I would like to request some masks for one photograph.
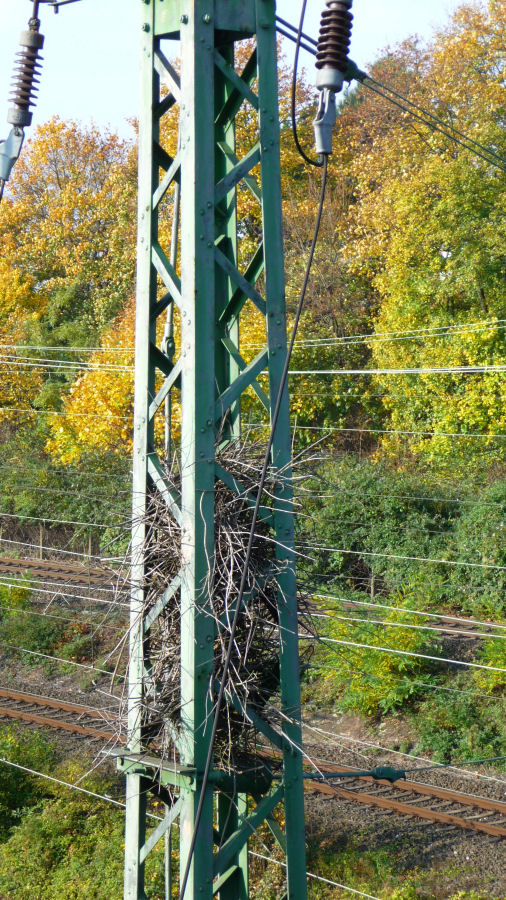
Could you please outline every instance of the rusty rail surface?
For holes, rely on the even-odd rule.
[[[375,782],[376,790],[365,792],[354,789],[350,790],[325,783],[315,782],[307,782],[307,789],[354,802],[376,807],[412,817],[420,818],[429,822],[455,826],[461,829],[475,831],[499,838],[506,838],[506,803],[464,795],[459,792],[408,782],[396,782],[392,785],[388,782]],[[482,810],[478,815],[481,819],[492,816],[501,816],[501,823],[478,821],[470,816],[457,815],[408,802],[399,801],[391,797],[399,790],[408,792],[416,797],[423,796],[433,800],[438,800],[459,807],[457,811],[462,813],[462,807]],[[377,789],[382,787],[387,787],[389,796],[386,796]]]
[[[117,581],[117,573],[112,569],[85,566],[77,563],[63,563],[57,560],[39,560],[31,558],[18,558],[0,557],[0,575],[7,575],[18,576],[23,575],[42,580],[49,580],[66,584],[70,583],[79,587],[111,585]]]
[[[486,834],[496,838],[506,838],[506,802],[469,795],[435,786],[408,781],[398,781],[393,784],[363,776],[352,780],[354,784],[345,788],[325,782],[307,780],[305,790],[382,809],[405,816],[419,818],[428,822],[452,826],[462,829]],[[59,729],[91,738],[125,744],[126,738],[118,732],[118,717],[109,711],[51,698],[0,688],[0,716],[23,721],[30,724]],[[346,772],[353,771],[352,767],[315,761],[325,772]],[[456,808],[451,813],[420,805],[424,801],[442,803]],[[265,756],[274,755],[267,752],[267,748],[261,748]],[[367,783],[367,790],[356,789],[355,784],[362,788]],[[104,724],[104,728],[97,727],[97,720]],[[482,821],[491,817],[497,821]]]
[[[98,728],[96,724],[97,719],[106,726],[118,726],[118,717],[107,711],[91,707],[35,695],[20,691],[11,691],[0,687],[0,718],[5,717],[19,720],[36,725],[58,729],[68,732],[106,741],[114,740],[121,744],[125,742],[124,736],[118,735],[116,727],[109,731],[104,728]],[[66,718],[60,718],[61,713],[65,714]]]

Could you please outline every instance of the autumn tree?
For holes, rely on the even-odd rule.
[[[503,322],[506,308],[504,248],[505,207],[504,172],[498,166],[403,114],[369,145],[366,152],[356,156],[353,166],[356,200],[348,218],[346,255],[353,269],[368,278],[380,297],[371,346],[373,367],[394,369],[486,366],[504,363],[505,343]],[[441,117],[450,129],[457,128],[504,159],[506,149],[501,112],[504,0],[492,0],[487,10],[479,5],[462,5],[450,23],[419,58],[408,96]],[[383,445],[395,454],[407,449],[429,460],[454,464],[456,457],[478,459],[484,450],[488,461],[501,458],[501,444],[493,438],[452,439],[454,433],[493,435],[503,433],[505,422],[502,401],[504,376],[494,371],[483,374],[418,374],[375,378],[374,387],[383,394],[388,426],[393,431],[418,433],[403,439],[391,435]],[[432,433],[448,433],[451,437],[430,437]]]
[[[131,294],[134,270],[135,186],[135,158],[132,146],[112,133],[101,134],[95,126],[87,127],[55,118],[38,128],[26,147],[13,173],[8,195],[3,201],[0,218],[0,244],[8,278],[32,285],[39,302],[38,312],[55,339],[76,338],[75,324],[78,319],[82,324],[80,340],[93,341],[101,328],[117,314]]]

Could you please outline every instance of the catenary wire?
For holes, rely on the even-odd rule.
[[[493,564],[477,563],[466,561],[460,561],[448,560],[426,557],[408,556],[368,551],[360,549],[352,550],[341,548],[319,546],[308,542],[301,542],[299,547],[319,551],[332,552],[362,556],[378,557],[382,558],[421,562],[453,566],[459,566],[503,571],[506,570],[506,566],[502,566]]]
[[[453,432],[440,432],[386,429],[375,429],[363,427],[313,426],[300,425],[297,423],[292,423],[295,431],[304,431],[327,432],[330,434],[339,433],[385,434],[411,436],[432,437],[438,437],[496,439],[506,439],[506,434],[461,432],[457,433]],[[247,426],[257,428],[266,427],[264,423],[250,422]],[[321,395],[325,395],[323,391]]]
[[[24,408],[16,407],[0,407],[0,412],[5,412],[21,414],[44,415],[52,416],[71,417],[95,418],[100,420],[107,419],[133,421],[133,415],[124,416],[115,414],[105,410],[99,414],[86,412],[85,413],[60,411],[47,409],[36,409],[28,407]]]
[[[497,167],[501,171],[506,172],[506,163],[492,151],[469,138],[462,139],[458,137],[453,127],[445,123],[439,124],[428,117],[432,115],[424,110],[423,115],[406,106],[392,96],[388,96],[383,90],[375,86],[378,82],[366,75],[361,81],[366,88],[399,108],[428,127],[437,131],[458,145],[477,156],[490,165]],[[475,147],[471,144],[478,144]],[[402,99],[406,102],[406,97]]]
[[[125,629],[121,626],[112,624],[107,622],[93,621],[86,620],[79,617],[66,617],[28,609],[16,609],[0,603],[0,609],[6,610],[12,615],[24,616],[25,614],[42,618],[54,619],[59,621],[72,623],[75,625],[84,625],[92,627],[96,630],[101,629],[110,629],[122,631]],[[128,627],[126,622],[124,627]]]
[[[492,623],[486,621],[469,618],[461,617],[451,614],[427,612],[410,608],[402,607],[396,607],[374,602],[343,598],[338,596],[325,593],[316,593],[315,597],[326,599],[334,599],[343,602],[349,602],[355,605],[377,608],[427,617],[439,619],[449,619],[461,622],[470,625],[475,625],[501,629],[506,629],[506,624]]]
[[[340,747],[340,741],[345,741],[398,756],[413,760],[417,760],[430,763],[433,761],[428,758],[385,747],[376,743],[362,739],[353,738],[338,732],[331,732],[303,721],[303,728],[335,739],[328,744]],[[454,764],[447,764],[446,768],[451,769],[458,773],[460,777],[474,781],[478,778],[504,785],[504,779],[478,772],[467,770]],[[326,763],[333,764],[335,760],[319,760],[320,763]],[[473,797],[480,796],[464,792],[464,796]]]
[[[373,332],[365,334],[359,334],[317,338],[301,338],[296,343],[296,347],[308,347],[316,349],[323,347],[369,346],[373,343],[389,343],[403,341],[427,341],[446,338],[451,338],[471,334],[479,334],[494,329],[502,332],[506,327],[505,319],[484,320],[473,323],[464,323],[456,325],[446,325],[395,332]],[[242,348],[255,349],[260,349],[263,345],[259,343],[244,343]]]
[[[117,525],[92,522],[85,522],[69,520],[65,520],[50,518],[44,515],[38,517],[34,516],[29,516],[22,514],[11,514],[0,510],[0,518],[12,518],[24,520],[29,520],[46,523],[57,524],[81,526],[109,529],[124,529],[124,524]]]
[[[310,344],[318,345],[323,344],[345,344],[349,343],[368,344],[372,341],[409,340],[449,337],[462,331],[464,334],[484,331],[496,327],[502,330],[506,327],[506,318],[495,318],[455,324],[421,327],[417,329],[352,334],[331,338],[313,338],[309,339],[301,338],[295,342],[295,346]],[[135,348],[82,348],[70,346],[53,347],[47,346],[16,344],[0,344],[0,348],[17,349],[50,350],[76,352],[84,352],[88,349],[93,352],[100,351],[105,352],[132,353]],[[258,348],[264,345],[246,343],[241,346],[252,348]]]
[[[129,604],[116,600],[110,600],[89,596],[70,593],[67,591],[56,589],[49,590],[45,588],[33,587],[34,593],[46,594],[52,597],[64,597],[76,600],[83,600],[87,602],[99,603],[99,604],[112,606],[116,608],[123,607],[129,609]],[[17,588],[25,586],[19,582],[14,582],[0,581],[0,585],[8,587],[13,587]],[[69,587],[68,584],[61,587]]]
[[[470,697],[474,699],[478,698],[488,702],[499,703],[506,703],[506,697],[501,697],[490,694],[486,694],[474,691],[466,691],[430,682],[420,681],[407,676],[403,678],[389,674],[389,680],[402,684],[416,685],[424,690],[430,690]],[[305,665],[305,669],[309,670],[313,670],[317,672],[321,670],[328,671],[336,674],[340,674],[340,670],[332,666],[322,663],[309,663]],[[348,661],[341,659],[347,666],[348,670],[356,671],[360,671],[361,677],[368,681],[378,684],[382,682],[381,678],[373,675],[348,664]],[[379,748],[384,749],[388,752],[387,748]]]
[[[93,559],[103,563],[116,562],[123,562],[125,557],[106,557],[60,548],[44,545],[7,539],[0,535],[0,548],[2,544],[9,544],[13,545],[33,548],[39,550],[45,551],[49,553],[58,553],[66,555],[70,555],[89,560]]]
[[[6,642],[0,641],[0,646],[7,648],[13,651],[51,660],[57,662],[59,662],[95,672],[99,674],[104,674],[109,677],[113,676],[124,681],[125,676],[98,667],[77,662],[72,660],[59,657],[52,654],[46,654],[39,651],[35,651],[13,645]]]
[[[409,651],[358,642],[346,641],[341,640],[324,636],[315,636],[300,633],[298,637],[302,640],[316,640],[321,643],[326,644],[330,643],[342,646],[353,647],[375,651],[384,652],[388,654],[424,659],[441,663],[460,666],[475,668],[482,670],[506,673],[506,668],[491,666],[475,663],[465,660],[458,660],[453,658],[441,657]]]
[[[372,895],[339,883],[313,873],[307,872],[307,878],[312,878],[322,883],[327,884],[361,897],[367,898],[367,900],[378,900],[380,899]],[[274,858],[250,850],[248,854],[286,868],[286,864]]]
[[[483,374],[487,372],[506,372],[506,364],[485,364],[480,365],[436,367],[421,367],[361,369],[293,369],[289,371],[289,376],[312,375],[425,375],[470,374]]]
[[[74,587],[71,581],[71,576],[66,582],[54,581],[47,579],[36,577],[36,583],[46,585],[44,586],[58,589],[59,585],[68,588]],[[0,585],[12,587],[24,587],[29,585],[24,585],[19,582],[12,582],[8,581],[9,577],[12,578],[12,575],[4,575],[0,573]],[[96,586],[97,590],[106,593],[115,593],[116,591],[114,587]],[[27,574],[24,578],[25,582],[29,580],[30,576],[29,569]],[[37,587],[34,585],[32,589],[36,591]],[[76,589],[80,589],[78,585],[75,585]]]
[[[317,618],[335,620],[353,623],[363,623],[410,630],[432,631],[440,634],[444,626],[419,625],[412,623],[399,622],[366,618],[361,618],[345,615],[339,615],[321,612],[310,612],[311,618]],[[451,634],[479,639],[487,639],[506,640],[506,635],[496,635],[478,632],[472,632],[454,629],[452,628]],[[399,612],[403,612],[403,608],[399,608]]]

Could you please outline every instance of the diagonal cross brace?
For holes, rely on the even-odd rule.
[[[168,813],[153,832],[151,834],[140,850],[140,863],[144,862],[148,855],[168,829],[178,817],[182,803],[180,798],[171,808]]]
[[[247,388],[266,367],[268,360],[268,350],[263,348],[257,355],[243,370],[230,386],[222,393],[216,402],[215,409],[215,416],[216,420],[222,419],[233,404]]]
[[[244,371],[247,365],[231,340],[225,337],[226,338],[222,338],[222,342],[232,358],[237,365],[240,371]],[[257,395],[266,410],[270,410],[270,404],[269,399],[256,380],[253,380],[250,385]]]
[[[239,95],[242,95],[243,99],[249,101],[255,110],[258,110],[258,97],[251,89],[249,85],[249,80],[243,76],[238,75],[236,71],[225,61],[222,55],[215,50],[214,57],[215,64],[225,76],[232,84]]]
[[[215,204],[219,203],[260,161],[260,146],[258,141],[248,152],[218,183],[215,188]]]
[[[240,826],[223,845],[215,856],[213,868],[214,874],[217,875],[228,867],[237,853],[248,839],[252,836],[258,827],[274,809],[277,804],[283,799],[284,785],[282,784],[271,789],[260,802],[250,816],[244,818]]]
[[[154,67],[161,79],[166,85],[177,103],[180,103],[180,79],[173,67],[159,47],[155,50],[154,59]]]
[[[241,294],[252,300],[252,301],[262,315],[266,316],[266,305],[265,301],[248,280],[238,270],[216,246],[215,248],[215,257],[217,262],[227,273],[230,277],[239,287]]]
[[[178,276],[166,255],[162,249],[158,244],[153,243],[152,252],[152,262],[159,275],[168,291],[170,292],[172,300],[175,302],[179,309],[181,308],[181,282]]]
[[[254,289],[254,285],[264,269],[264,251],[263,242],[260,242],[248,264],[243,276],[241,276],[241,284],[245,284]],[[237,287],[219,319],[220,324],[228,322],[238,316],[248,296],[243,287]],[[263,300],[255,290],[257,300],[250,297],[256,305],[258,299]],[[265,316],[265,304],[262,300],[263,305],[260,310]]]
[[[181,519],[180,498],[174,491],[171,486],[167,483],[164,471],[161,463],[156,453],[154,452],[148,456],[147,465],[148,474],[152,480],[173,516],[178,524],[181,525]]]

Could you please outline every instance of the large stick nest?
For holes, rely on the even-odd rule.
[[[283,602],[282,575],[286,563],[277,559],[274,532],[265,517],[259,516],[246,575],[245,601],[240,612],[225,687],[225,701],[222,706],[215,749],[215,762],[228,768],[251,763],[257,743],[256,731],[245,711],[247,706],[275,726],[281,725],[281,713],[276,698],[279,688],[279,635],[278,604]],[[208,716],[213,717],[217,683],[223,678],[224,663],[245,560],[252,519],[252,503],[256,497],[265,448],[263,444],[235,441],[217,454],[219,463],[232,475],[240,490],[237,494],[216,478],[214,497],[214,559],[208,559],[207,575],[196,605],[199,614],[213,618],[215,636],[208,641],[213,673],[208,685]],[[184,714],[180,700],[181,594],[178,590],[151,628],[145,647],[145,659],[150,671],[149,688],[143,700],[144,731],[147,745],[155,746],[162,757],[175,756],[174,736],[178,734]],[[154,492],[147,505],[145,554],[144,615],[148,613],[181,569],[181,531],[160,495]],[[284,475],[278,471],[266,480],[261,510],[266,514],[276,506],[276,489]],[[176,461],[166,473],[167,480],[178,494],[180,489],[179,472]],[[299,596],[299,609],[308,605]]]

